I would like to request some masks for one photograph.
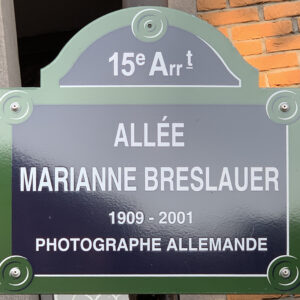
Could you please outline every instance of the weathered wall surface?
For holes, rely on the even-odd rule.
[[[260,71],[260,87],[273,87],[294,86],[299,87],[300,83],[300,20],[300,1],[260,0],[197,0],[198,17],[204,19],[217,28],[227,37],[231,40],[234,45],[249,63]]]

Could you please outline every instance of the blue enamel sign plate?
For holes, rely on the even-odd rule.
[[[37,275],[60,274],[134,275],[139,276],[149,275],[238,274],[265,274],[269,264],[274,258],[287,253],[286,140],[286,126],[270,122],[262,106],[217,106],[181,105],[107,106],[37,106],[30,119],[13,129],[13,184],[16,188],[13,192],[13,254],[20,254],[29,259]]]

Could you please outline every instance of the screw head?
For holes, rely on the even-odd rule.
[[[9,276],[10,276],[16,279],[20,277],[21,275],[21,270],[17,267],[12,268],[9,272]]]
[[[288,112],[290,108],[288,103],[286,102],[284,102],[280,104],[279,107],[282,112]]]
[[[11,111],[15,112],[19,112],[21,108],[20,104],[17,102],[13,102],[10,106]]]
[[[283,267],[285,268],[280,269],[279,274],[282,278],[286,279],[290,277],[291,273],[289,268],[287,267]]]

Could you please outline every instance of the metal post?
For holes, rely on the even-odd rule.
[[[122,5],[123,3],[123,8],[133,7],[138,6],[163,6],[167,7],[168,5],[168,0],[123,0]]]
[[[177,9],[183,11],[184,11],[193,15],[196,15],[197,11],[197,5],[196,0],[168,0],[168,7],[171,8]]]
[[[13,0],[6,1],[0,1],[0,75],[0,88],[19,87],[21,86],[20,73],[18,54],[17,38],[15,18],[14,5]]]

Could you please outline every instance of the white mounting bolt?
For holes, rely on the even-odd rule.
[[[290,108],[288,103],[286,102],[282,102],[279,106],[281,111],[284,112],[288,112]]]
[[[9,272],[9,276],[10,276],[16,279],[20,277],[21,275],[21,270],[17,267],[12,268]]]
[[[286,279],[290,277],[291,273],[289,268],[287,267],[282,267],[284,268],[280,269],[279,274],[282,278]]]
[[[13,102],[10,106],[11,111],[15,112],[19,112],[21,108],[20,104],[18,103],[20,102]]]

